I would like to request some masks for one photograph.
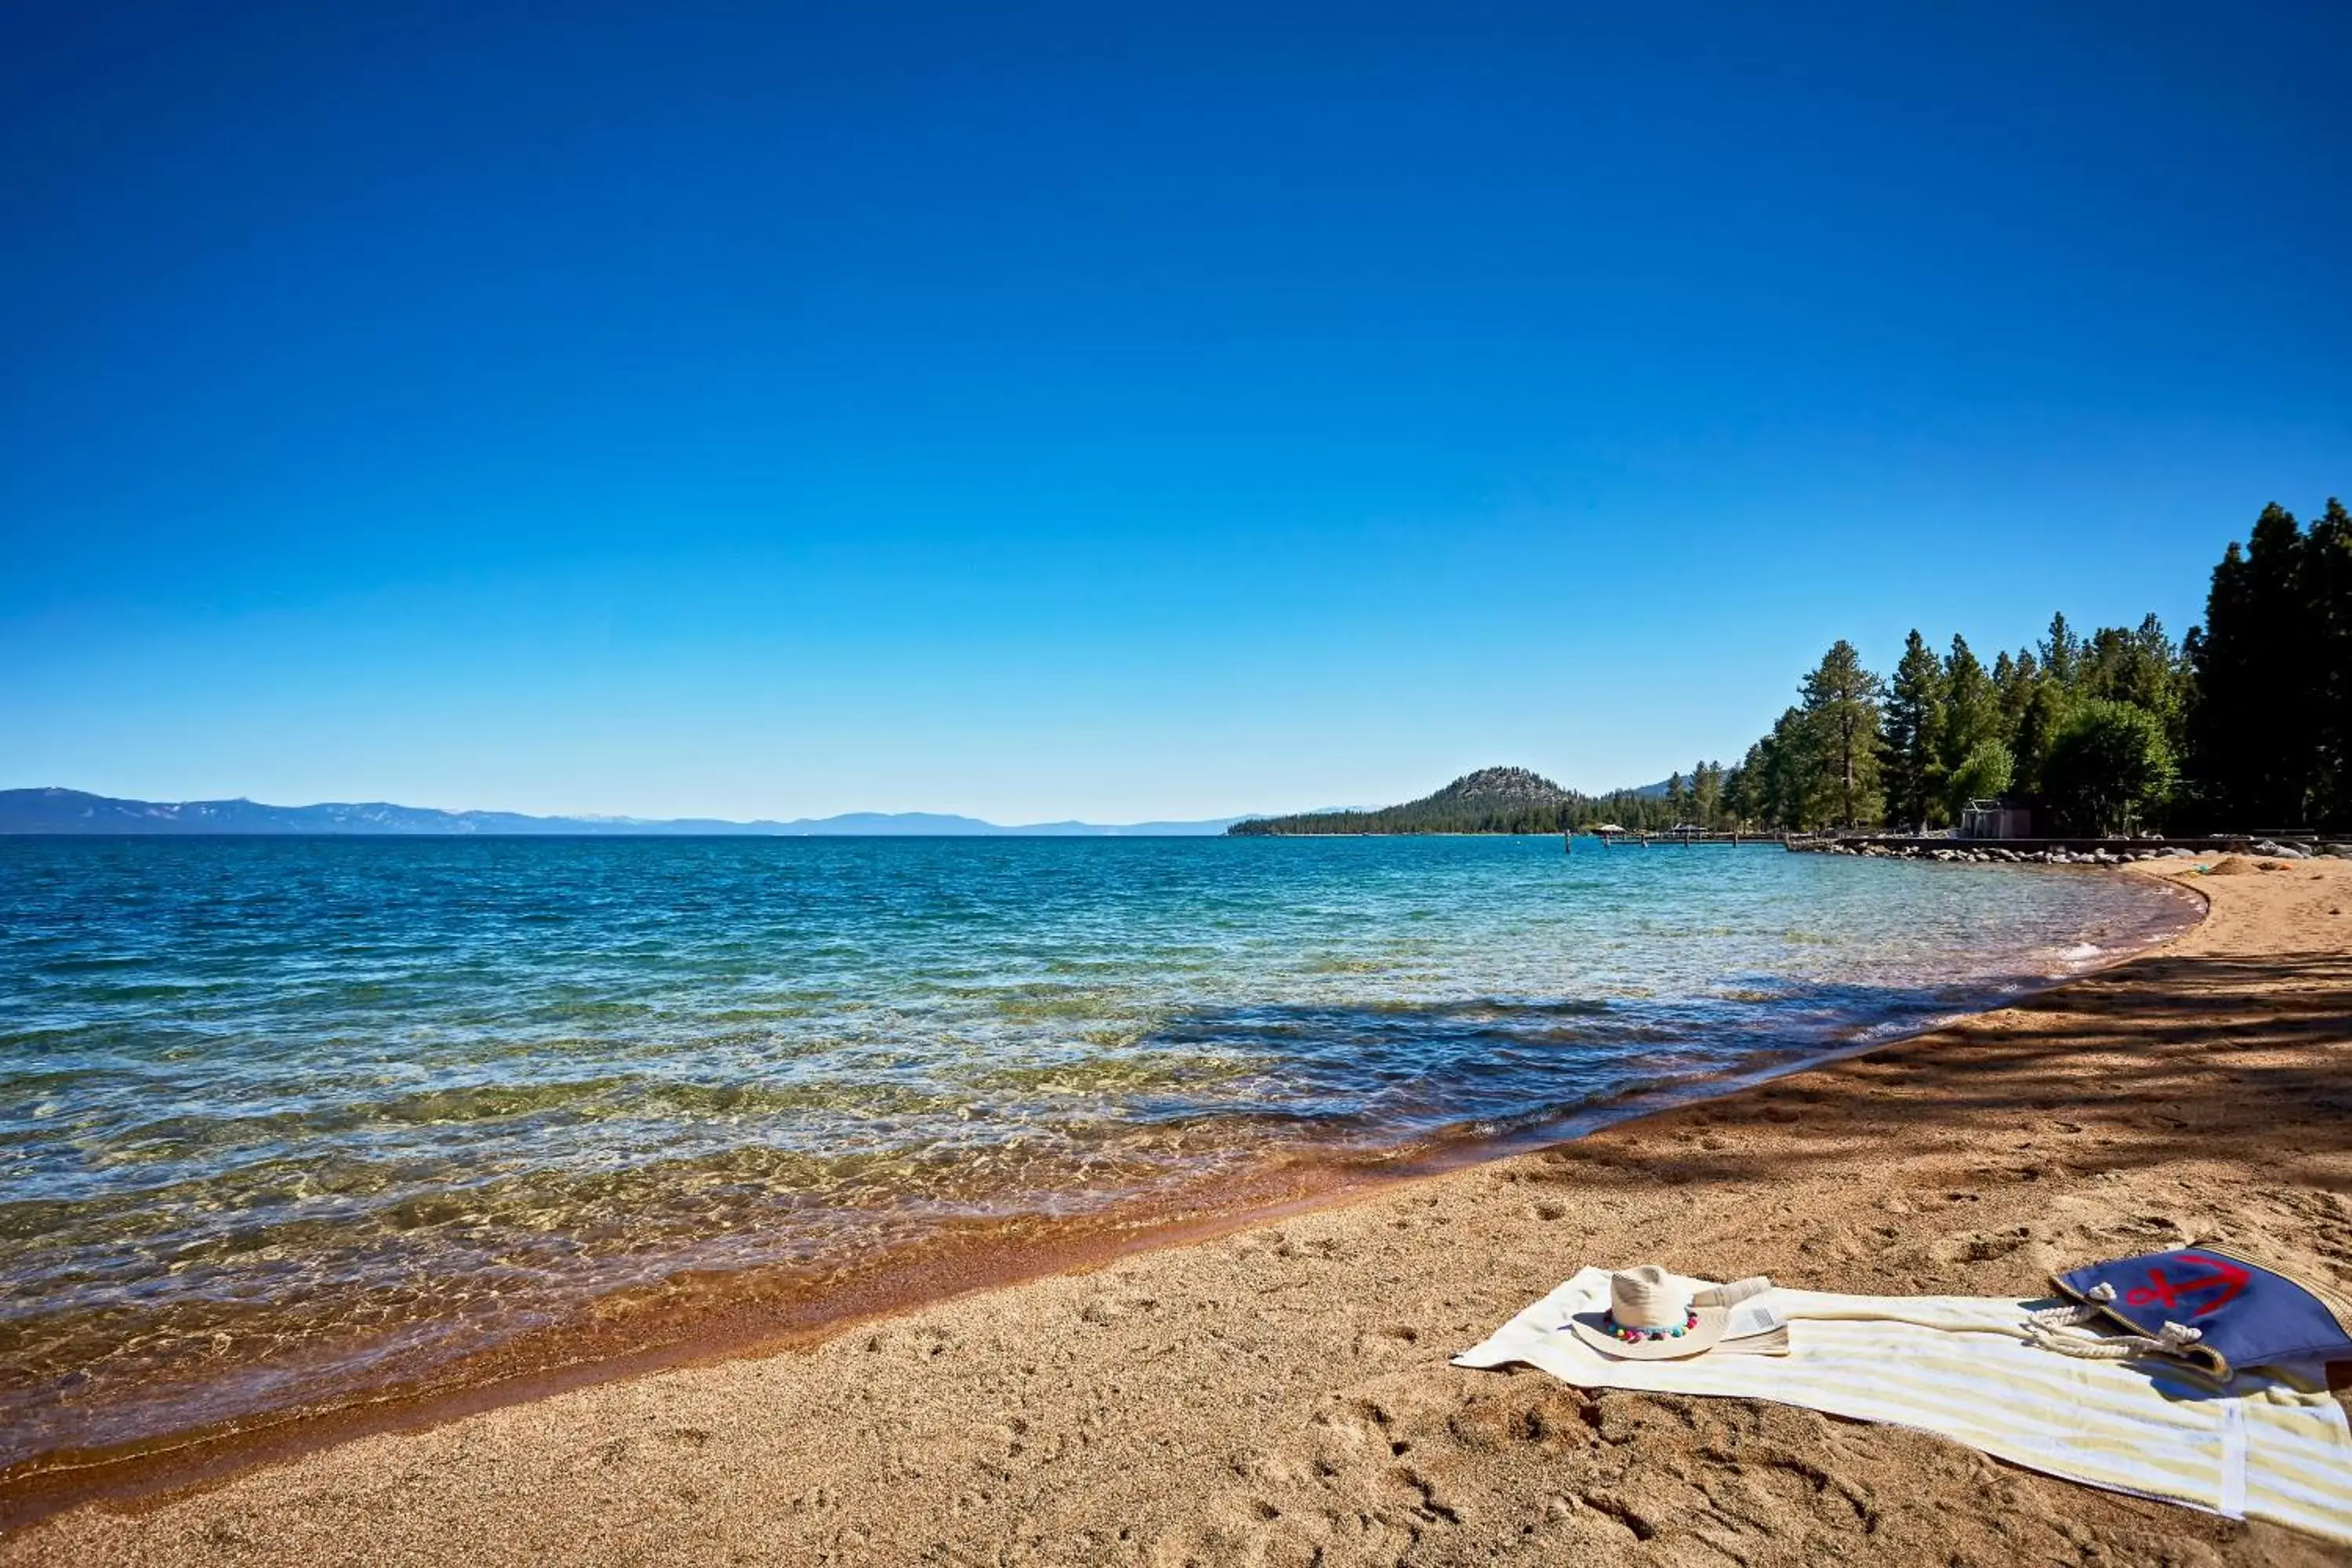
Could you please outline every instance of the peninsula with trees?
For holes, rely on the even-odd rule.
[[[2352,514],[2332,498],[2308,528],[2277,504],[2263,509],[2246,541],[2231,542],[2212,572],[2204,620],[2176,643],[2157,616],[2083,634],[2060,612],[2037,644],[1983,659],[1961,634],[1940,650],[1915,627],[1889,679],[1867,668],[1853,643],[1840,638],[1799,685],[1799,698],[1733,766],[1704,761],[1659,786],[1585,795],[1520,768],[1481,769],[1422,799],[1392,807],[1243,820],[1232,835],[1567,832],[1603,826],[1805,832],[1833,828],[1928,831],[1954,825],[1971,800],[1999,800],[2032,810],[2036,822],[2070,835],[2352,828]]]

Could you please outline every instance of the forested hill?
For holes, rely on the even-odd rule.
[[[1558,832],[1591,803],[1591,798],[1567,790],[1524,768],[1495,767],[1471,773],[1423,799],[1370,811],[1336,811],[1242,821],[1227,830],[1238,836]]]

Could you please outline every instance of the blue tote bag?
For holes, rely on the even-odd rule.
[[[2053,1276],[2059,1291],[2155,1351],[2180,1356],[2227,1381],[2235,1369],[2257,1365],[2352,1360],[2352,1303],[2330,1289],[2300,1281],[2221,1247],[2203,1245],[2097,1263]]]

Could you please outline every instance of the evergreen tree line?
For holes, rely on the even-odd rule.
[[[2037,829],[2086,835],[2145,830],[2243,831],[2352,826],[2352,516],[2334,499],[2308,530],[2275,504],[2263,510],[2245,545],[2231,542],[2213,572],[2205,620],[2175,645],[2157,616],[2080,637],[2061,613],[2036,647],[1998,653],[1989,668],[1960,635],[1940,654],[1913,629],[1890,680],[1864,668],[1853,645],[1840,639],[1802,682],[1799,699],[1733,769],[1718,771],[1704,805],[1693,773],[1687,816],[1703,824],[1804,831],[1838,826],[1930,829],[1953,824],[1972,800],[1999,800],[2033,809]]]
[[[1243,822],[1232,833],[1552,833],[1609,825],[1654,832],[1682,826],[1801,832],[1837,826],[1933,829],[1953,825],[1974,800],[2028,807],[2037,832],[2097,836],[2141,830],[2256,832],[2316,827],[2352,830],[2352,516],[2333,499],[2308,529],[2276,504],[2264,509],[2245,543],[2231,542],[2212,573],[2204,621],[2176,644],[2156,616],[2082,637],[2061,612],[2034,647],[1997,652],[1989,667],[1961,635],[1939,651],[1914,628],[1890,679],[1865,668],[1853,643],[1838,640],[1801,684],[1799,698],[1734,767],[1704,760],[1664,786],[1586,796],[1513,768],[1471,775],[1423,800],[1384,808]]]
[[[1227,829],[1233,836],[1494,833],[1556,833],[1612,823],[1629,828],[1660,830],[1691,820],[1696,811],[1717,809],[1727,771],[1717,763],[1702,763],[1694,769],[1687,786],[1679,773],[1665,786],[1590,796],[1519,768],[1490,768],[1467,775],[1423,799],[1376,809],[1330,811],[1241,822]]]
[[[1434,809],[1419,803],[1370,810],[1327,811],[1289,816],[1247,819],[1226,828],[1227,837],[1245,837],[1440,834],[1548,834],[1564,831],[1581,798],[1572,803]]]
[[[1664,794],[1627,789],[1593,796],[1562,789],[1555,801],[1501,804],[1431,800],[1365,811],[1329,811],[1284,817],[1248,819],[1226,829],[1230,837],[1341,835],[1553,833],[1587,830],[1604,824],[1648,832],[1704,822],[1728,826],[1731,821],[1721,809],[1721,788],[1730,773],[1720,764],[1706,762],[1695,767],[1687,782],[1678,773]]]

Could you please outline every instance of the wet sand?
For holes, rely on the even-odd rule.
[[[1756,1403],[1573,1390],[1538,1374],[1459,1372],[1446,1361],[1581,1264],[1658,1261],[1688,1271],[1846,1290],[2035,1293],[2053,1266],[2210,1237],[2352,1285],[2352,862],[2191,880],[2214,901],[2209,920],[2166,948],[2029,1001],[1874,1053],[1537,1152],[1382,1189],[1350,1203],[860,1325],[803,1350],[669,1369],[323,1447],[169,1496],[83,1506],[0,1537],[0,1563],[2242,1563],[2352,1561],[2324,1543],[2017,1471],[1936,1438]]]

